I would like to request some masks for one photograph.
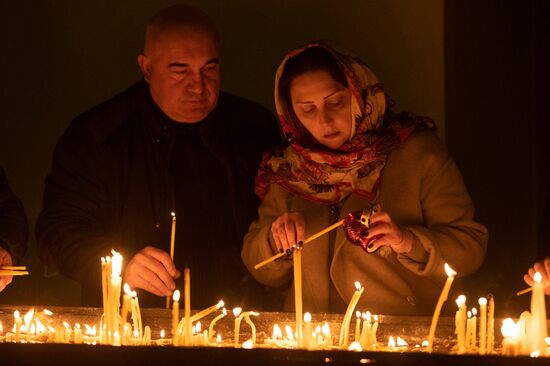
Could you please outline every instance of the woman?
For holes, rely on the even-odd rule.
[[[338,229],[304,246],[302,259],[304,311],[323,312],[343,312],[355,289],[353,281],[358,281],[366,288],[359,303],[360,309],[382,314],[431,314],[445,277],[443,265],[446,261],[461,275],[472,273],[481,265],[486,252],[487,234],[486,228],[473,220],[474,208],[457,167],[434,132],[431,120],[403,113],[395,114],[387,106],[387,99],[375,75],[358,59],[323,43],[313,43],[289,53],[278,69],[275,85],[275,101],[281,125],[289,143],[287,147],[266,155],[256,181],[256,191],[262,200],[259,210],[259,219],[251,224],[241,253],[246,266],[259,282],[273,287],[292,283],[292,261],[289,257],[275,261],[257,270],[253,266],[281,251],[285,251],[311,235],[344,218],[349,213],[380,206],[381,210],[371,216],[367,237],[372,254],[349,242],[342,229]],[[283,309],[293,311],[293,290],[289,287]]]

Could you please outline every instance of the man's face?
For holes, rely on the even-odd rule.
[[[220,87],[220,77],[219,50],[214,36],[203,30],[186,28],[178,28],[165,31],[156,38],[149,46],[145,55],[138,56],[138,61],[146,80],[149,84],[152,97],[161,110],[172,119],[178,122],[193,123],[201,121],[213,110],[217,103]]]

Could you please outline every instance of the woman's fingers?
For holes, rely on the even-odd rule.
[[[286,213],[277,218],[272,224],[271,232],[279,251],[285,251],[290,250],[297,245],[298,242],[304,240],[305,225],[303,217],[300,213],[291,212],[293,213]]]

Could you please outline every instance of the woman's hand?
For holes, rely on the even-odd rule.
[[[550,256],[541,261],[536,263],[533,267],[529,269],[527,274],[524,275],[524,280],[527,284],[531,286],[535,283],[533,278],[536,272],[540,273],[542,277],[542,282],[544,286],[544,291],[546,295],[550,295]]]
[[[276,246],[281,253],[290,250],[300,242],[304,241],[305,224],[304,219],[302,214],[297,212],[287,212],[278,217],[271,225],[271,232]]]
[[[385,212],[376,212],[370,216],[370,221],[368,238],[373,238],[373,240],[368,246],[368,251],[373,252],[381,246],[389,246],[397,253],[408,253],[412,248],[413,238],[413,234],[406,230],[401,230],[399,226],[394,222],[389,214]]]

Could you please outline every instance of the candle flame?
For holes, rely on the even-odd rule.
[[[285,326],[285,331],[287,339],[292,341],[293,339],[294,341],[294,336],[291,327],[288,325]]]
[[[201,333],[202,325],[201,327],[201,323],[199,320],[196,324],[196,333]]]
[[[428,347],[429,343],[428,340],[424,340],[423,342],[422,340],[421,346],[424,347]]]
[[[14,313],[14,318],[16,319],[20,318],[20,312],[17,310],[15,310]]]
[[[445,271],[448,277],[452,277],[456,276],[457,272],[452,269],[446,262],[444,265]]]
[[[217,344],[221,344],[222,338],[221,339],[221,334],[219,334],[216,336],[216,340]]]
[[[273,328],[272,339],[282,339],[282,332],[278,324],[274,324]]]
[[[456,298],[456,303],[458,307],[460,307],[465,304],[466,300],[466,297],[463,295],[459,295],[457,299]]]
[[[472,308],[472,315],[474,318],[477,314],[477,312],[476,308]]]
[[[538,272],[536,272],[533,277],[533,278],[535,282],[540,284],[542,281],[542,275]]]
[[[362,289],[361,285],[359,281],[355,281],[354,284],[357,291],[360,291]]]
[[[378,322],[379,318],[378,315],[374,315],[373,317],[375,322]]]
[[[70,328],[69,322],[68,324],[66,321],[63,321],[63,325],[66,329]]]
[[[389,336],[388,344],[388,348],[395,348],[396,343],[395,342],[394,338],[391,336]]]
[[[123,259],[121,254],[112,249],[111,251],[112,255],[112,266],[111,275],[113,279],[116,279],[120,277],[122,268],[122,261]]]
[[[132,294],[131,288],[130,287],[128,283],[124,283],[123,288],[124,293],[129,296],[133,295]]]
[[[331,334],[330,329],[328,322],[325,322],[322,327],[322,332],[324,336],[329,336]]]
[[[227,315],[227,311],[226,308],[224,308],[223,307],[222,312],[225,317]]]
[[[44,309],[43,312],[45,315],[49,316],[53,315],[53,312],[47,309]]]
[[[29,328],[30,324],[34,316],[34,308],[32,308],[23,316],[24,322],[25,325],[28,330]]]
[[[351,351],[361,352],[362,350],[362,348],[359,342],[355,341],[349,345],[348,350]]]
[[[36,334],[36,327],[34,323],[30,325],[29,334]]]
[[[538,358],[540,355],[540,350],[536,350],[536,351],[531,352],[530,357],[533,358]]]
[[[396,342],[397,346],[400,347],[408,346],[408,343],[400,337],[398,335]]]
[[[76,323],[75,325],[75,329],[80,329],[81,327],[79,323]]]
[[[35,323],[36,325],[36,333],[42,333],[46,331],[46,328],[39,319],[36,319]]]
[[[545,339],[545,343],[549,346],[550,346],[550,337],[546,337]],[[1,328],[1,323],[0,326]]]
[[[218,307],[220,308],[224,307],[224,301],[222,300],[221,299],[218,303]]]
[[[521,323],[519,322],[515,322],[510,318],[505,318],[502,323],[501,330],[503,337],[516,339],[518,335],[520,328]]]
[[[139,338],[139,332],[137,329],[133,331],[133,337],[135,338]]]
[[[253,343],[252,339],[249,339],[244,342],[243,341],[242,348],[247,349],[252,349],[254,344]]]
[[[3,332],[3,327],[1,321],[0,323],[0,334],[4,333]]]
[[[48,326],[48,331],[53,334],[56,332],[55,328],[51,327],[53,326]]]
[[[165,331],[163,328],[160,332],[160,336],[161,338],[165,338]]]
[[[171,215],[174,219],[176,216],[175,212],[171,212]]]
[[[179,290],[175,290],[173,294],[173,301],[175,302],[179,302],[180,298],[180,292]]]
[[[242,308],[241,307],[237,307],[233,309],[233,313],[235,317],[237,317],[241,314],[242,310]]]
[[[317,334],[321,333],[321,326],[318,325],[314,330],[315,333]]]
[[[480,306],[484,306],[487,305],[487,299],[484,297],[480,297],[482,298],[479,298],[478,302]]]
[[[362,316],[360,311],[356,311],[356,316],[359,320],[361,317]]]
[[[308,312],[307,311],[304,315],[304,322],[311,322],[312,318],[310,313]]]

